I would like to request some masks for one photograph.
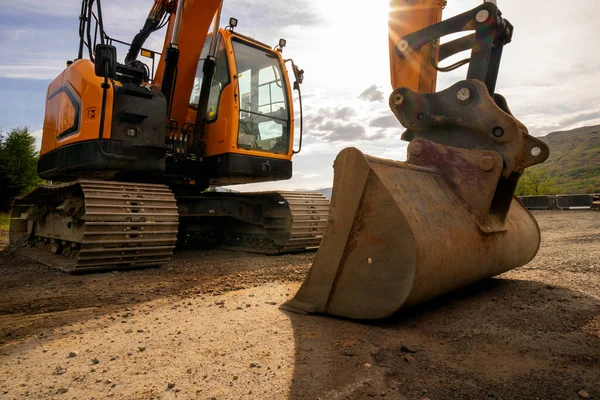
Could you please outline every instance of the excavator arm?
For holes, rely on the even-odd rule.
[[[391,85],[394,90],[400,87],[405,87],[417,92],[435,92],[437,72],[432,61],[432,57],[437,63],[438,53],[438,41],[430,42],[413,51],[398,54],[398,46],[403,37],[440,22],[442,18],[442,11],[446,4],[446,0],[391,0],[388,18],[389,52]]]

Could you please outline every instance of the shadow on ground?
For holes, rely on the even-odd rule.
[[[380,397],[395,399],[411,398],[452,399],[484,399],[578,398],[578,390],[585,390],[594,397],[600,397],[600,331],[590,332],[589,325],[593,318],[599,319],[600,303],[595,298],[578,292],[533,281],[495,278],[487,280],[404,311],[383,322],[367,324],[318,316],[306,316],[288,313],[293,327],[295,340],[295,367],[290,398],[353,399]]]

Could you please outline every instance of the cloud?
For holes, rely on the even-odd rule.
[[[366,101],[375,102],[383,102],[385,99],[384,94],[381,88],[374,84],[373,84],[363,91],[358,97],[358,98]]]
[[[304,179],[310,179],[315,178],[320,176],[320,174],[316,173],[311,173],[297,172],[293,175],[297,178]]]
[[[364,127],[354,122],[348,123],[343,123],[333,120],[329,120],[318,127],[314,135],[327,142],[346,141],[351,141],[366,138],[366,132]]]
[[[13,64],[9,65],[0,65],[0,77],[5,78],[35,79],[47,80],[55,78],[64,68],[64,66],[52,65],[47,66],[35,65],[28,65]]]
[[[370,121],[369,126],[379,128],[401,128],[402,126],[396,117],[392,113],[392,115],[387,114],[376,118]]]
[[[535,118],[541,121],[537,123],[530,123],[529,128],[530,134],[534,135],[534,136],[545,135],[554,131],[564,130],[568,130],[588,125],[600,124],[600,110],[587,110],[565,115],[558,115],[551,119],[549,119],[542,115]]]

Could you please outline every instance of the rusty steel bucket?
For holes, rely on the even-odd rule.
[[[330,216],[324,237],[308,276],[295,297],[281,307],[287,310],[303,313],[322,313],[357,319],[375,319],[387,317],[401,309],[523,265],[534,257],[540,245],[540,231],[535,219],[510,192],[508,211],[498,204],[496,184],[501,174],[503,163],[497,152],[481,150],[466,150],[444,146],[416,138],[410,144],[408,152],[410,164],[367,156],[354,148],[346,148],[338,155],[334,165],[335,173]],[[431,167],[420,166],[421,162]]]

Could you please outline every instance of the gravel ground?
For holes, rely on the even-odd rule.
[[[181,251],[165,268],[75,276],[50,270],[7,249],[0,254],[0,397],[8,399],[37,398],[211,399],[272,399],[287,398],[357,399],[382,397],[394,399],[559,399],[600,398],[600,214],[591,211],[535,212],[544,236],[539,255],[526,266],[420,305],[383,322],[364,324],[333,318],[301,316],[280,311],[278,305],[293,295],[309,269],[314,253],[273,257],[221,251]]]

